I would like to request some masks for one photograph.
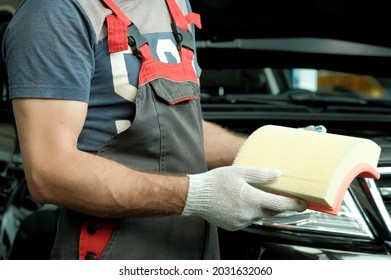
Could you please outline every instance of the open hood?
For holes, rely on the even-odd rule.
[[[386,2],[361,0],[354,1],[350,0],[299,0],[295,1],[287,0],[260,1],[248,0],[191,0],[193,10],[201,15],[203,28],[197,31],[198,48],[202,58],[203,48],[213,48],[217,51],[208,51],[208,60],[213,54],[213,63],[224,63],[227,53],[231,49],[233,59],[228,63],[241,64],[245,63],[252,64],[246,57],[250,57],[256,60],[259,67],[259,61],[263,61],[265,66],[274,67],[289,67],[291,63],[296,67],[329,69],[362,73],[371,73],[384,76],[391,76],[391,40],[389,36],[388,19]],[[225,48],[224,57],[220,57],[219,50]],[[207,67],[208,61],[202,61]]]
[[[265,1],[243,0],[190,0],[194,11],[201,14],[204,28],[199,32],[198,37],[202,40],[208,39],[215,40],[220,40],[240,38],[292,37],[309,37],[338,39],[391,47],[391,40],[388,35],[389,27],[389,9],[386,1],[372,0],[374,1],[362,0],[273,0]]]

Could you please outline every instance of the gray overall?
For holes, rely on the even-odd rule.
[[[136,101],[136,113],[134,121],[128,129],[112,138],[98,153],[98,155],[121,163],[131,168],[148,172],[178,174],[200,173],[207,171],[203,147],[202,115],[200,104],[200,91],[198,81],[192,63],[193,51],[184,44],[180,50],[181,60],[180,64],[167,64],[154,60],[147,44],[132,22],[127,32],[133,52],[137,54],[142,62],[140,72],[138,93]],[[180,215],[139,218],[105,219],[91,217],[69,210],[64,210],[59,214],[58,231],[52,253],[52,259],[219,259],[217,228],[199,217],[184,217]],[[167,5],[174,20],[173,29],[186,37],[188,23],[174,1],[167,0]],[[118,18],[124,19],[124,14],[109,0],[103,0]]]

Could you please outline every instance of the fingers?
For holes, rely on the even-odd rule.
[[[272,169],[255,167],[235,166],[235,170],[236,176],[239,176],[243,178],[247,183],[260,184],[268,182],[277,179],[281,174],[281,172],[277,169]]]
[[[273,211],[283,212],[284,211],[296,211],[301,212],[305,210],[306,210],[307,206],[305,202],[305,201],[299,199],[287,197],[266,192],[260,190],[256,190],[260,193],[258,195],[260,200],[259,202],[262,208],[266,208]]]
[[[253,184],[259,184],[266,183],[273,180],[277,179],[282,173],[277,169],[273,169],[253,167],[248,167],[238,166],[236,171],[241,174],[242,177],[248,185],[243,186],[241,196],[247,198],[251,197],[256,200],[256,204],[265,209],[272,211],[280,212],[287,211],[296,211],[300,212],[305,211],[307,207],[306,203],[302,200],[274,194],[260,190],[250,185]]]
[[[242,191],[243,195],[242,197],[248,199],[252,200],[252,204],[257,206],[264,211],[266,209],[273,212],[295,211],[300,212],[306,210],[307,206],[305,201],[299,199],[287,197],[286,196],[278,195],[263,191],[259,189],[255,188],[250,185],[243,187]]]

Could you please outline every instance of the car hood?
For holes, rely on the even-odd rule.
[[[196,33],[198,44],[197,46],[202,56],[203,49],[216,49],[213,53],[214,62],[223,63],[224,57],[220,57],[218,49],[225,49],[224,56],[227,56],[227,49],[236,50],[236,59],[243,60],[257,56],[257,67],[261,59],[266,67],[296,67],[326,69],[363,73],[369,73],[384,76],[391,77],[391,41],[388,35],[388,18],[386,4],[380,1],[322,0],[313,1],[305,0],[292,1],[288,0],[258,1],[248,0],[191,0],[194,12],[201,14],[203,28]]]

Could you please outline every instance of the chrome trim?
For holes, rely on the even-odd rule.
[[[382,197],[391,198],[391,187],[384,187],[383,188],[382,187],[380,191],[381,193]]]
[[[365,179],[366,184],[367,182],[368,188],[381,216],[389,231],[391,234],[391,218],[386,208],[382,197],[374,179],[366,178]],[[386,175],[391,175],[391,167],[379,167],[377,169],[381,176]]]
[[[352,196],[349,189],[348,190],[344,197],[344,201],[348,207],[350,212],[356,220],[360,226],[363,232],[367,233],[366,234],[362,234],[361,236],[365,236],[373,240],[374,240],[374,236],[368,225],[366,220],[364,219],[363,215],[359,209]],[[356,236],[359,236],[357,233]]]
[[[274,217],[267,217],[255,222],[254,224],[259,226],[276,228],[286,231],[308,233],[327,233],[331,235],[336,236],[363,238],[370,240],[374,240],[374,236],[367,223],[358,208],[349,191],[347,191],[344,197],[343,204],[338,215],[332,215],[306,209],[308,210],[301,213],[293,212],[284,212]],[[353,218],[354,222],[358,229],[356,230],[343,229],[337,225],[345,224],[344,218]],[[333,222],[335,227],[331,224],[324,224]]]

